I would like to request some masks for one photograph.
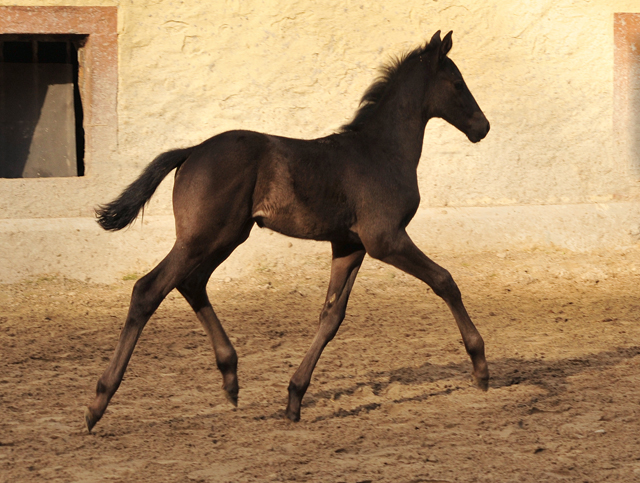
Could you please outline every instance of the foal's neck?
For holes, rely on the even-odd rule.
[[[426,86],[428,81],[425,66],[417,65],[410,65],[402,72],[381,100],[379,105],[366,124],[362,129],[362,133],[370,138],[372,143],[376,143],[397,163],[404,163],[416,169],[421,155],[425,129],[428,119],[424,108],[425,104]]]

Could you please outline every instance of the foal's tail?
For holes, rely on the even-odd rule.
[[[131,224],[137,217],[140,211],[152,196],[163,179],[174,169],[180,166],[192,152],[193,147],[189,148],[172,150],[159,155],[148,165],[140,176],[123,191],[117,199],[105,205],[101,205],[95,210],[98,224],[105,230],[114,231],[120,230]]]

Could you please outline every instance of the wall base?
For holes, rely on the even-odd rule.
[[[576,251],[622,250],[640,245],[640,203],[453,208],[420,209],[408,230],[414,240],[426,253],[525,250],[537,247],[552,247]],[[9,283],[46,275],[54,275],[100,283],[112,283],[125,277],[133,277],[144,273],[154,266],[167,254],[174,242],[173,216],[150,216],[123,232],[105,233],[91,218],[23,219],[0,220],[0,283]],[[303,265],[318,256],[330,258],[330,245],[326,243],[292,239],[255,227],[250,237],[213,275],[213,279],[236,278],[246,276],[263,266],[293,267]]]

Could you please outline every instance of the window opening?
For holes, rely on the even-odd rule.
[[[85,143],[83,124],[83,111],[79,86],[79,70],[78,53],[86,41],[86,35],[0,35],[0,178],[26,178],[83,176]]]

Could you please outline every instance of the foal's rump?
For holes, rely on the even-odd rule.
[[[253,224],[252,215],[252,200],[261,163],[267,149],[268,141],[267,135],[249,131],[230,131],[215,136],[195,147],[187,159],[178,169],[173,190],[173,206],[178,238],[184,239],[196,236],[214,236],[219,237],[233,227],[240,229],[248,224]]]
[[[96,210],[97,221],[102,228],[111,231],[120,230],[133,223],[165,177],[174,169],[178,169],[174,191],[174,208],[181,208],[181,202],[175,203],[176,194],[181,198],[186,193],[193,193],[186,197],[186,204],[196,201],[207,202],[203,199],[197,200],[196,194],[205,190],[208,198],[242,186],[253,185],[259,157],[264,151],[267,135],[248,131],[230,131],[213,137],[196,146],[168,151],[159,155],[146,167],[138,178],[133,182],[112,202],[99,206]]]

